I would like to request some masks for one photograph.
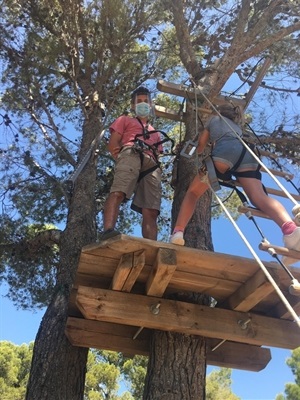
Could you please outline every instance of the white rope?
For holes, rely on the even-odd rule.
[[[227,125],[230,129],[236,136],[243,145],[250,153],[255,159],[265,170],[271,177],[279,187],[285,194],[293,203],[294,205],[298,205],[298,203],[297,202],[287,190],[274,175],[266,166],[254,152],[244,141],[232,127],[220,113],[217,109],[204,93],[203,93],[199,87],[198,85],[197,87],[201,93],[201,94],[213,109]]]
[[[215,196],[218,202],[223,209],[229,219],[242,239],[262,270],[274,288],[280,298],[292,316],[300,329],[300,319],[286,298],[271,275],[258,256],[234,220],[221,200],[211,187],[209,184],[211,190]]]

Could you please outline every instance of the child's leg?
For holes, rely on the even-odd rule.
[[[191,183],[186,193],[182,202],[175,226],[174,231],[183,231],[187,225],[193,214],[198,200],[206,191],[208,188],[207,184],[201,180],[201,176],[197,175]]]
[[[284,223],[288,222],[292,222],[292,219],[287,211],[281,203],[275,199],[269,196],[264,192],[262,184],[260,180],[253,178],[238,177],[238,181],[242,186],[250,200],[252,204],[262,211],[266,214],[278,224],[280,229]]]

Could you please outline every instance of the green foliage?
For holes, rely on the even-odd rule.
[[[287,383],[285,386],[284,396],[283,394],[279,394],[276,398],[276,400],[298,400],[300,397],[300,347],[292,351],[291,356],[291,357],[287,359],[287,365],[290,367],[295,378],[295,383]]]
[[[141,400],[143,396],[143,391],[148,359],[142,356],[136,356],[132,358],[126,358],[120,353],[91,349],[88,356],[84,400]],[[3,340],[0,344],[0,396],[2,400],[23,400],[25,397],[26,387],[28,379],[33,348],[33,342],[19,346]],[[239,400],[232,392],[230,388],[231,382],[231,369],[220,368],[222,369],[212,371],[207,377],[207,382],[206,395],[208,400]],[[120,385],[125,383],[130,386],[129,391],[120,390]]]
[[[25,398],[26,386],[29,375],[32,354],[33,342],[28,345],[24,344],[20,346],[17,346],[10,342],[2,341],[0,344],[0,396],[2,400],[22,400]]]
[[[212,371],[207,377],[206,390],[206,399],[209,400],[240,400],[240,398],[233,394],[230,387],[232,382],[231,381],[231,370],[227,368],[220,368],[222,369]]]

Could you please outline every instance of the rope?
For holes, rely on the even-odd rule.
[[[209,184],[211,190],[225,213],[242,239],[254,258],[262,270],[284,304],[289,312],[294,319],[300,329],[300,319],[290,304],[287,300],[275,281],[262,262],[257,254],[236,223],[228,211],[226,207],[218,196],[213,190]]]
[[[297,202],[281,183],[279,181],[274,175],[264,164],[259,158],[237,133],[230,125],[213,104],[208,98],[201,90],[198,85],[197,87],[201,94],[213,109],[226,124],[235,135],[238,139],[243,145],[250,153],[255,159],[265,170],[279,187],[285,194],[293,203],[293,204],[297,206],[298,204]]]

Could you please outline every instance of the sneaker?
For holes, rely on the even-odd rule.
[[[109,229],[108,229],[101,234],[99,238],[100,241],[103,241],[115,236],[119,235],[121,233],[111,228]]]
[[[177,231],[177,232],[172,235],[171,235],[170,239],[170,243],[179,245],[183,246],[185,243],[185,241],[183,237],[183,232],[181,231]]]
[[[288,235],[283,235],[283,240],[285,247],[291,250],[299,251],[300,253],[300,227],[297,227],[294,231],[294,232]],[[283,256],[282,258],[282,262],[287,265],[290,265],[296,262],[300,261],[300,259],[296,259],[288,256]]]

